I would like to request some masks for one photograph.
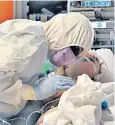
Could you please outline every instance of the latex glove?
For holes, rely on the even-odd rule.
[[[70,88],[70,87],[74,85],[73,81],[72,79],[68,77],[60,76],[56,75],[58,76],[46,77],[41,79],[36,82],[33,87],[35,91],[36,95],[36,100],[42,100],[52,96],[53,95],[55,95],[58,91],[62,90],[66,90]]]

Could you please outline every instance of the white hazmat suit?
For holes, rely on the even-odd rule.
[[[20,92],[23,87],[24,83],[28,81],[33,76],[40,73],[41,68],[44,63],[45,59],[47,56],[47,49],[48,51],[48,56],[51,57],[53,53],[63,48],[70,46],[79,46],[84,48],[84,50],[89,51],[92,45],[93,41],[93,30],[91,26],[90,22],[87,18],[80,14],[74,13],[70,13],[66,14],[61,14],[56,16],[49,21],[45,23],[38,22],[27,20],[10,20],[5,22],[1,24],[0,35],[0,112],[3,117],[8,117],[14,115],[15,115],[21,111],[24,107],[26,103],[26,101],[21,99]],[[48,50],[47,47],[47,43],[48,45]]]
[[[40,70],[44,62],[47,55],[47,43],[46,43],[42,25],[41,24],[40,22],[38,23],[26,20],[12,20],[6,22],[2,24],[4,26],[1,28],[0,45],[0,94],[0,112],[3,114],[8,113],[6,117],[17,114],[21,110],[22,110],[26,103],[26,102],[21,99],[20,93],[22,86],[22,81],[17,79],[22,78],[24,82],[31,78],[34,75],[40,73]]]

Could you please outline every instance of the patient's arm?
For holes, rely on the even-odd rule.
[[[57,110],[57,107],[54,108],[49,110],[40,117],[37,123],[37,125],[39,125],[43,123],[44,116],[45,117],[47,117],[47,115]]]

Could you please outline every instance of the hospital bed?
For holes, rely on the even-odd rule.
[[[27,17],[28,19],[32,19],[38,21],[46,21],[50,19],[55,15],[59,13],[66,13],[67,11],[67,1],[28,1],[27,4],[28,8]],[[45,18],[45,20],[42,19]]]

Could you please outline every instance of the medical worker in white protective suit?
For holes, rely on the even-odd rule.
[[[58,15],[53,18],[49,21],[45,23],[44,28],[46,33],[46,37],[49,45],[49,53],[48,53],[52,63],[59,67],[63,66],[67,66],[71,64],[73,64],[73,62],[77,61],[76,56],[77,58],[81,57],[77,55],[82,55],[82,57],[87,57],[87,53],[96,58],[97,58],[100,65],[100,67],[99,72],[94,73],[94,81],[105,83],[114,82],[114,57],[115,57],[113,53],[110,49],[103,49],[91,50],[92,45],[93,45],[94,33],[90,23],[86,18],[82,18],[83,16],[79,14],[73,13],[70,14]],[[96,68],[97,63],[96,65],[94,61],[94,70],[98,70]]]
[[[0,114],[3,118],[15,115],[21,111],[25,106],[27,100],[41,100],[45,98],[49,97],[54,94],[59,90],[67,89],[71,87],[73,84],[72,80],[69,78],[58,76],[53,76],[49,78],[47,77],[43,79],[38,79],[39,74],[42,67],[47,56],[50,58],[52,62],[57,63],[62,66],[70,64],[75,61],[74,55],[76,56],[83,51],[87,52],[90,50],[93,43],[93,30],[89,21],[87,18],[80,14],[74,13],[69,13],[67,14],[61,14],[54,17],[49,21],[45,23],[38,22],[34,21],[24,20],[13,20],[7,21],[1,24],[0,29],[0,87]],[[52,56],[57,55],[58,61]],[[61,61],[63,56],[65,61]],[[73,48],[69,46],[75,46]]]
[[[88,52],[92,45],[93,39],[93,30],[89,21],[87,18],[80,14],[70,13],[71,14],[58,15],[51,19],[51,21],[44,23],[34,21],[26,20],[10,20],[5,22],[1,24],[0,29],[0,117],[4,118],[10,116],[15,115],[21,111],[25,106],[27,100],[41,100],[55,94],[60,90],[66,89],[70,88],[73,84],[73,82],[71,78],[64,77],[60,76],[54,76],[49,78],[39,79],[38,78],[41,69],[47,56],[51,57],[53,53],[62,49],[71,46],[79,46],[83,49]],[[71,48],[68,52],[71,54]]]

